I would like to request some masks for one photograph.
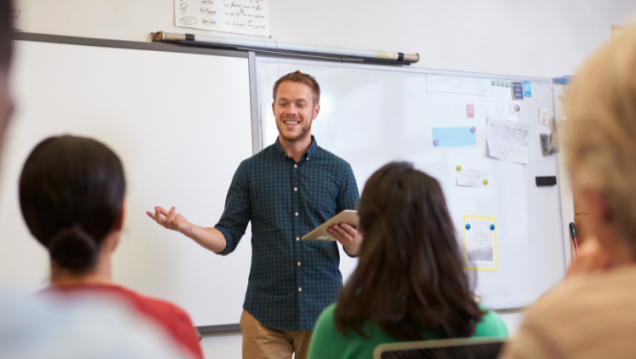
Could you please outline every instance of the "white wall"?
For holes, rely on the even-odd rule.
[[[339,0],[306,1],[290,0],[279,0],[270,2],[271,36],[278,41],[355,48],[399,51],[420,54],[422,58],[416,66],[437,69],[546,77],[571,74],[588,54],[610,37],[611,25],[624,25],[636,10],[636,2],[632,0],[535,0],[531,1],[511,0],[395,0],[389,1]],[[138,41],[149,41],[149,32],[158,30],[186,33],[207,33],[204,31],[174,27],[173,0],[23,0],[26,8],[26,31],[32,32]]]
[[[422,59],[414,66],[438,69],[544,77],[552,77],[572,73],[592,51],[609,38],[612,25],[625,25],[636,10],[636,0],[536,0],[532,1],[510,0],[395,0],[391,1],[337,0],[308,1],[279,0],[270,2],[271,36],[278,41],[355,48],[399,51],[420,54]],[[202,31],[174,27],[173,0],[23,0],[26,9],[26,32],[137,41],[149,41],[151,31],[189,33],[207,33]],[[239,333],[205,336],[202,345],[207,358],[241,358],[241,337]],[[502,316],[513,335],[522,317],[517,313],[507,313]]]

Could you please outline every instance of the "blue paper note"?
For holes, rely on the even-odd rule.
[[[523,86],[522,82],[512,82],[512,88],[513,96],[513,100],[523,100]]]
[[[433,145],[436,147],[467,146],[476,145],[476,136],[473,128],[469,127],[446,127],[444,128],[432,128]]]
[[[525,81],[523,83],[523,93],[524,97],[531,97],[532,93],[531,88],[531,82]]]

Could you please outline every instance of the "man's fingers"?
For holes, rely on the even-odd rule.
[[[146,214],[151,218],[154,220],[156,220],[154,215],[149,211],[146,211]]]
[[[329,229],[331,230],[333,234],[330,234],[335,238],[340,242],[347,242],[351,241],[351,239],[345,231],[337,225],[334,226]]]
[[[344,229],[346,233],[348,233],[350,236],[355,238],[357,235],[357,230],[352,226],[346,223],[341,223],[339,226],[339,227]]]
[[[175,211],[175,207],[172,207],[170,211],[166,217],[166,224],[167,222],[170,226],[172,223],[172,219],[173,221]]]
[[[156,209],[155,210],[162,214],[162,215],[167,216],[169,212],[165,209],[159,206],[158,206],[154,208]]]
[[[175,216],[174,217],[173,221],[172,221],[175,226],[178,226],[181,216],[182,215],[178,214]]]

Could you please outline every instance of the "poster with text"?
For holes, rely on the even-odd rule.
[[[463,218],[463,235],[464,253],[466,264],[466,269],[473,270],[496,271],[497,267],[496,232],[496,221],[495,217],[472,216],[466,215]]]
[[[260,36],[269,36],[269,25],[268,4],[268,0],[174,0],[175,26],[182,27]]]

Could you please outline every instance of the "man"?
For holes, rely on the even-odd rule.
[[[320,86],[312,76],[297,71],[279,78],[274,87],[272,108],[279,133],[277,142],[241,163],[234,176],[227,198],[223,215],[216,228],[204,228],[190,223],[173,208],[169,211],[159,207],[147,214],[164,227],[179,231],[215,253],[226,255],[233,251],[244,233],[248,222],[252,222],[253,240],[253,253],[250,277],[240,324],[243,337],[243,358],[290,358],[295,351],[297,359],[305,358],[315,320],[324,308],[335,301],[342,284],[337,245],[333,242],[299,241],[301,237],[344,209],[354,209],[359,196],[354,176],[348,163],[319,147],[311,132],[311,125],[320,112]],[[346,224],[338,224],[329,229],[329,233],[342,244],[347,254],[354,256],[358,254],[362,239],[355,228]]]

